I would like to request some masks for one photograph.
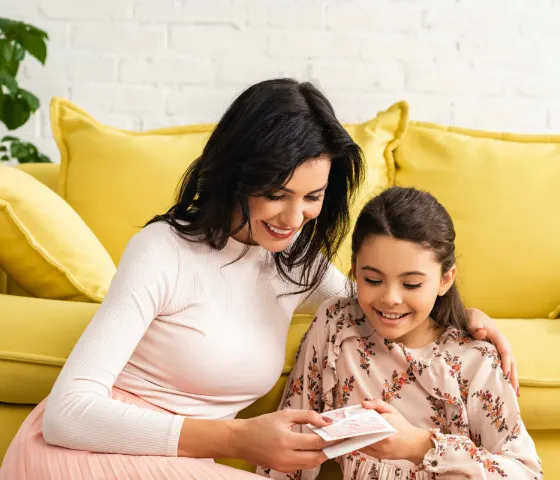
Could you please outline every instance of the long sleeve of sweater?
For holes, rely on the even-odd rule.
[[[142,231],[129,242],[109,291],[101,306],[74,348],[59,376],[47,401],[43,427],[44,438],[48,443],[69,448],[100,452],[142,455],[158,455],[175,456],[183,417],[150,410],[111,399],[111,390],[117,378],[153,320],[164,308],[175,288],[178,264],[176,240],[171,235],[161,236],[155,241],[151,231]]]

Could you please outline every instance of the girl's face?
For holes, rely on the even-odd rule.
[[[250,197],[248,201],[252,237],[249,237],[249,231],[247,227],[233,237],[242,242],[258,245],[271,252],[278,252],[287,248],[294,236],[307,222],[316,218],[320,213],[328,180],[331,164],[330,157],[323,155],[300,165],[286,184],[277,192],[269,196],[257,197]],[[234,220],[234,225],[240,224],[239,213]]]
[[[452,286],[456,271],[455,266],[442,277],[441,266],[436,260],[433,252],[415,243],[397,239],[384,235],[366,237],[358,251],[353,269],[357,282],[358,302],[371,324],[382,337],[399,342],[410,348],[417,348],[425,345],[434,340],[437,334],[430,326],[429,316],[438,295],[443,295]]]

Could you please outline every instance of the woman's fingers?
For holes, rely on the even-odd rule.
[[[290,444],[290,448],[295,450],[299,450],[314,451],[321,450],[329,446],[339,443],[342,440],[331,441],[327,441],[318,435],[314,433],[302,433],[290,432],[288,437]]]
[[[505,375],[509,378],[512,385],[517,394],[519,395],[519,390],[518,373],[512,347],[510,343],[507,339],[497,328],[487,329],[487,340],[494,344],[501,358],[501,365]]]
[[[474,339],[479,340],[485,340],[486,338],[486,330],[482,327],[478,327],[476,328],[470,332]]]
[[[304,470],[317,467],[326,461],[328,458],[324,452],[320,451],[296,451],[284,462],[279,463],[276,467],[272,467],[273,469],[283,473],[290,473],[299,470]]]
[[[520,396],[520,389],[519,384],[518,373],[515,361],[512,358],[510,367],[511,371],[509,378],[512,385],[518,397]]]
[[[324,427],[330,424],[332,422],[330,420],[326,420],[318,413],[312,410],[287,409],[283,411],[285,414],[286,420],[294,424],[310,424],[316,427]]]

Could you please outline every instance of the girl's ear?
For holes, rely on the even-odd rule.
[[[456,276],[457,270],[456,265],[453,265],[442,277],[441,284],[438,292],[438,296],[442,296],[446,294],[453,284]]]

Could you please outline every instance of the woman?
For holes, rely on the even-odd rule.
[[[337,120],[328,100],[310,84],[283,79],[263,82],[249,88],[234,101],[214,130],[200,158],[186,172],[176,206],[154,219],[128,243],[107,296],[71,354],[47,400],[38,406],[25,422],[10,447],[0,476],[2,480],[119,478],[124,479],[248,479],[256,476],[200,459],[234,457],[285,471],[311,468],[323,462],[323,443],[317,436],[291,432],[292,425],[310,423],[323,427],[326,423],[314,412],[303,410],[278,412],[247,420],[234,420],[236,414],[268,391],[281,374],[290,319],[297,307],[311,313],[324,300],[343,291],[347,279],[330,264],[348,230],[350,201],[363,175],[361,151]],[[507,344],[485,316],[475,311],[471,316],[471,327],[486,326],[488,335],[508,354]]]

